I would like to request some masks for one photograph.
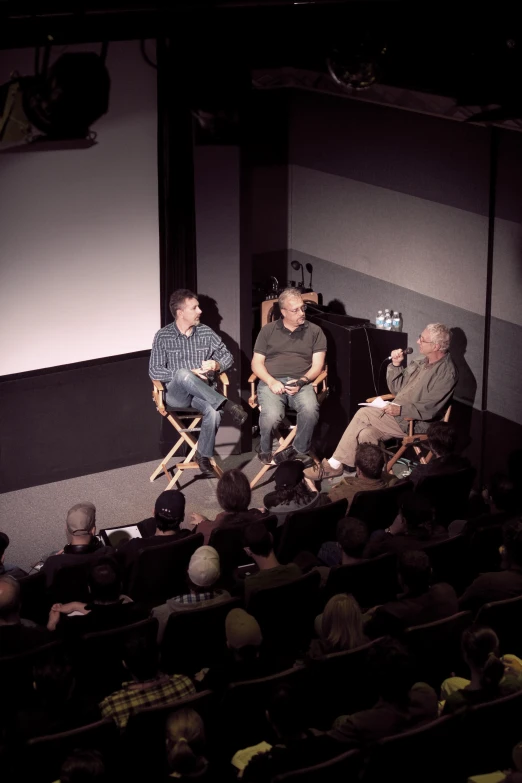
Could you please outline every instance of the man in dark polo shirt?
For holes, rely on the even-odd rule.
[[[283,290],[279,298],[280,319],[263,326],[255,343],[251,370],[259,377],[258,396],[260,411],[260,430],[261,436],[259,459],[265,464],[272,464],[272,435],[274,427],[283,420],[286,404],[297,412],[297,429],[293,447],[277,454],[278,461],[297,457],[309,462],[308,452],[313,432],[319,416],[319,408],[312,382],[317,378],[324,366],[326,351],[326,337],[319,326],[306,321],[305,311],[306,307],[300,295],[294,288]]]

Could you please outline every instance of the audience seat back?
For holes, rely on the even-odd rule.
[[[399,590],[397,575],[397,559],[394,553],[389,553],[355,564],[332,567],[329,573],[324,592],[325,602],[335,594],[344,593],[352,594],[362,609],[368,609],[395,599]]]
[[[500,649],[503,654],[509,653],[522,657],[522,596],[488,603],[479,610],[476,620],[477,624],[490,627],[496,632],[500,643]]]
[[[429,544],[423,547],[424,550],[429,557],[433,573],[433,582],[447,582],[453,586],[457,595],[461,595],[472,580],[472,575],[469,567],[468,548],[468,538],[462,534],[457,536]]]
[[[503,529],[502,525],[491,525],[491,526],[476,528],[469,538],[469,545],[468,552],[471,576],[475,577],[482,573],[501,570],[501,557],[499,549],[503,541]]]
[[[47,590],[47,599],[49,608],[55,602],[64,603],[74,601],[85,602],[89,602],[88,575],[89,564],[83,562],[77,565],[67,566],[56,571]]]
[[[161,669],[168,673],[184,673],[191,677],[204,667],[209,667],[221,661],[226,653],[225,619],[230,610],[241,605],[240,598],[231,598],[225,602],[206,607],[204,605],[171,614],[166,626],[161,646]]]
[[[136,601],[142,601],[156,607],[168,599],[185,591],[186,585],[186,573],[190,559],[195,550],[203,545],[204,539],[203,534],[197,533],[167,544],[163,544],[143,549],[139,553],[131,582],[128,587],[130,596]]]
[[[244,527],[251,523],[247,521],[243,524],[230,525],[225,525],[215,528],[210,535],[209,544],[218,551],[220,558],[221,581],[227,587],[233,579],[233,572],[238,566],[252,562],[252,558],[246,554],[243,544],[243,533]],[[269,531],[274,534],[277,527],[277,518],[274,514],[259,520],[263,522]]]
[[[38,572],[19,579],[18,580],[21,592],[21,607],[20,616],[25,619],[31,620],[40,625],[46,625],[48,620],[48,615],[51,604],[46,595],[46,584],[45,575],[39,570]]]
[[[317,555],[322,544],[326,541],[335,541],[337,524],[339,520],[346,516],[347,499],[342,499],[333,503],[308,510],[293,511],[289,514],[281,528],[279,544],[276,551],[279,562],[286,564],[292,561],[300,552],[307,551]]]
[[[415,656],[417,667],[417,680],[429,683],[438,692],[443,680],[455,673],[462,676],[468,676],[467,668],[463,662],[461,655],[461,640],[462,632],[472,623],[473,617],[470,611],[456,613],[451,617],[406,629],[404,636],[404,640],[411,653]]]
[[[435,519],[437,523],[446,527],[455,519],[463,519],[467,518],[468,499],[476,474],[475,468],[470,467],[446,474],[435,474],[422,477],[416,486],[415,491],[429,499],[435,511]]]
[[[342,780],[345,781],[358,780],[363,763],[364,757],[360,750],[355,749],[346,752],[330,760],[317,765],[279,775],[272,779],[272,783],[291,783],[295,780],[295,783],[337,783]]]
[[[0,680],[3,705],[15,705],[20,706],[27,702],[34,694],[33,683],[33,667],[39,659],[49,657],[62,650],[63,644],[61,640],[57,640],[10,656],[0,656]]]
[[[350,516],[365,522],[371,532],[377,529],[384,529],[391,525],[398,513],[401,498],[404,493],[413,489],[412,481],[405,480],[384,489],[357,492],[350,507]]]
[[[464,759],[466,778],[479,774],[485,771],[502,770],[512,767],[512,751],[515,745],[520,742],[522,727],[522,690],[499,699],[472,707],[466,712],[465,719],[463,723],[461,750]]]

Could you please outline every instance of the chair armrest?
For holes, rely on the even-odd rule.
[[[252,373],[249,377],[247,382],[251,384],[254,383],[256,379],[257,381],[257,375],[254,373]]]
[[[382,395],[378,395],[380,396],[382,400],[391,400],[395,399],[396,394],[384,394]],[[376,398],[375,396],[367,399],[366,400],[367,404],[373,402]]]
[[[166,416],[168,415],[166,408],[166,390],[164,385],[161,381],[152,379],[153,386],[152,397],[158,411],[161,415]]]
[[[219,375],[219,379],[222,385],[222,392],[224,397],[228,397],[228,387],[230,384],[229,378],[225,372],[221,372]]]
[[[317,392],[317,387],[322,383],[324,383],[326,387],[326,382],[328,375],[328,370],[326,366],[317,377],[317,378],[312,381],[312,385]]]
[[[256,383],[255,383],[258,377],[254,372],[249,377],[248,382],[250,383],[251,391],[248,401],[249,406],[254,409],[258,406],[257,400]]]

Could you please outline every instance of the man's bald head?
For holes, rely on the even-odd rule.
[[[66,528],[69,536],[89,538],[94,532],[96,520],[96,509],[93,503],[89,502],[82,502],[73,506],[68,512],[66,522]]]
[[[20,594],[20,586],[17,580],[7,574],[0,576],[0,622],[13,622],[19,620],[20,605],[21,601]]]

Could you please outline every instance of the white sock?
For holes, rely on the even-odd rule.
[[[333,458],[328,459],[328,462],[333,469],[339,469],[337,468],[341,467],[342,463],[332,457]]]

